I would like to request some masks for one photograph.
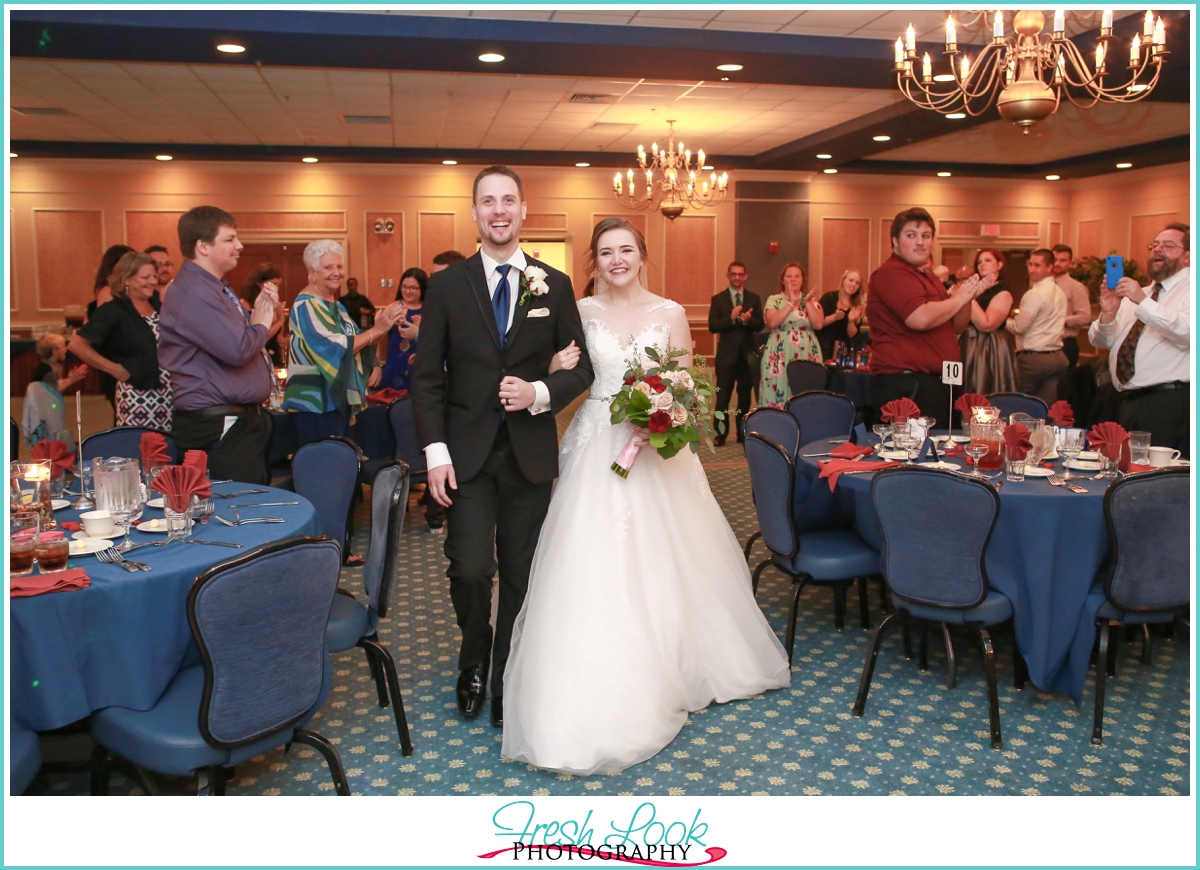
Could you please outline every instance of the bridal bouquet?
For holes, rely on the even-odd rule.
[[[611,466],[614,472],[626,479],[641,448],[648,443],[665,459],[671,459],[687,445],[696,453],[702,440],[713,450],[709,402],[715,391],[708,374],[705,358],[696,355],[693,367],[682,368],[676,358],[688,354],[684,349],[668,349],[665,353],[648,346],[644,353],[655,364],[646,369],[639,359],[626,371],[623,385],[610,406],[612,424],[629,421],[635,428],[635,432]],[[715,412],[715,416],[723,418],[723,412]]]

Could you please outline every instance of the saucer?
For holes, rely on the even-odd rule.
[[[1190,467],[1190,461],[1183,459],[1173,459],[1170,464],[1171,467]]]
[[[903,451],[893,450],[884,450],[879,455],[881,458],[892,461],[906,461],[908,457],[907,453]]]
[[[103,538],[94,538],[85,537],[75,539],[70,541],[69,556],[77,556],[88,555],[111,548],[115,546],[110,540]]]
[[[163,497],[159,497],[157,498],[151,499],[146,502],[146,507],[161,509],[165,507]]]
[[[81,530],[73,533],[71,536],[75,541],[96,540],[113,540],[124,537],[124,533],[122,529],[118,528],[108,535],[90,535],[85,531]]]
[[[1101,457],[1099,452],[1095,451],[1081,451],[1078,455],[1078,459],[1086,461],[1098,461]]]
[[[167,534],[170,530],[165,518],[155,518],[157,519],[145,520],[135,527],[140,532]]]
[[[1024,473],[1026,477],[1037,477],[1039,478],[1048,477],[1055,473],[1054,469],[1049,469],[1038,466],[1029,466],[1027,465]]]
[[[1086,471],[1097,471],[1101,470],[1103,466],[1101,462],[1097,460],[1083,460],[1077,459],[1070,462],[1066,463],[1066,467],[1073,470]]]
[[[947,470],[959,470],[963,467],[959,464],[954,462],[943,461],[927,461],[919,463],[918,464],[923,467],[935,468]]]

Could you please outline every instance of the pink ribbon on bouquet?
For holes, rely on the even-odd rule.
[[[643,447],[649,443],[649,436],[645,429],[636,426],[633,433],[612,464],[610,469],[623,478],[627,478],[635,460]]]

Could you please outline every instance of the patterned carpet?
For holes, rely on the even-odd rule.
[[[957,689],[945,690],[945,658],[939,641],[931,635],[929,673],[903,657],[899,630],[885,638],[864,718],[850,714],[870,633],[858,628],[855,592],[850,592],[850,618],[843,633],[834,629],[832,593],[808,588],[802,596],[792,688],[694,713],[673,743],[652,759],[617,775],[581,777],[543,771],[500,759],[500,733],[485,718],[465,723],[455,710],[454,687],[459,636],[449,598],[441,538],[433,536],[412,509],[391,612],[379,634],[396,659],[415,750],[412,759],[400,755],[391,709],[378,709],[373,683],[362,651],[335,656],[334,692],[311,726],[338,745],[355,794],[418,795],[540,795],[1095,794],[1172,795],[1189,793],[1190,723],[1189,642],[1181,631],[1173,641],[1155,637],[1153,665],[1143,666],[1126,643],[1109,689],[1104,747],[1090,746],[1092,683],[1078,712],[1064,696],[1012,689],[1011,633],[997,637],[1004,750],[989,748],[985,686],[979,653],[966,632],[955,636],[960,668]],[[332,792],[332,784],[316,751],[299,745],[286,755],[280,749],[239,767],[229,794],[315,794]],[[741,446],[730,444],[705,460],[712,487],[740,541],[757,528]],[[765,573],[757,596],[777,634],[783,636],[791,583],[772,569]],[[51,792],[86,791],[85,778],[52,777]],[[345,569],[342,585],[362,595],[357,570]],[[114,776],[113,793],[138,793],[132,781]],[[871,589],[872,621],[879,620],[877,589]],[[366,515],[358,516],[357,528],[366,529]],[[367,549],[364,536],[355,551]]]

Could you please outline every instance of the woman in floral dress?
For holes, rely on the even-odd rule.
[[[799,264],[793,262],[786,265],[781,274],[779,292],[769,297],[764,307],[764,322],[771,333],[763,352],[758,405],[783,405],[790,397],[786,368],[791,361],[806,359],[819,363],[823,361],[815,330],[823,328],[825,320],[823,310],[815,295],[804,296],[805,272]]]

